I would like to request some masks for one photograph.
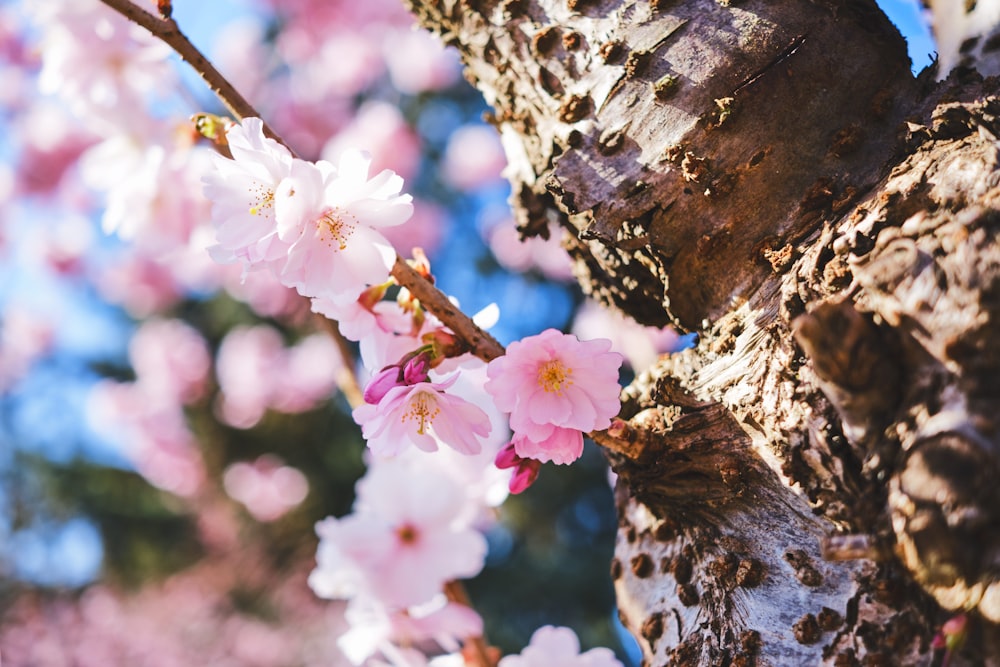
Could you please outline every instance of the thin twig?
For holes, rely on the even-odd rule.
[[[319,314],[314,314],[320,325],[329,335],[333,339],[337,346],[345,366],[342,376],[338,380],[338,385],[351,408],[355,408],[364,403],[363,394],[354,366],[354,353],[349,342],[340,331],[336,322]]]
[[[467,657],[474,659],[478,663],[478,667],[495,667],[496,662],[491,656],[491,652],[488,644],[485,639],[485,636],[477,636],[467,639],[467,646],[471,648],[472,655]],[[445,583],[445,592],[448,599],[454,602],[470,608],[473,608],[464,585],[460,581],[455,580]]]
[[[246,117],[261,117],[257,111],[183,34],[174,20],[158,17],[137,6],[129,0],[101,0],[105,4],[147,30],[173,48],[183,60],[189,63],[237,119],[241,120]],[[422,305],[436,316],[469,346],[472,353],[487,362],[504,354],[504,347],[452,304],[444,294],[397,256],[391,275],[419,299]],[[264,132],[294,153],[293,149],[264,122]]]
[[[171,18],[162,18],[147,11],[128,0],[100,0],[105,4],[135,23],[150,31],[153,35],[174,49],[176,53],[194,69],[233,115],[238,119],[249,117],[260,117],[258,112],[188,39],[180,30],[175,20]],[[265,134],[280,140],[270,127],[265,122],[263,126]]]
[[[397,256],[391,275],[399,284],[407,288],[420,302],[421,306],[430,311],[467,344],[476,356],[487,362],[504,354],[504,347],[450,301],[447,296],[426,280],[406,262]]]

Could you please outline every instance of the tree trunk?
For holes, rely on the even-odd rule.
[[[649,665],[931,665],[943,658],[931,641],[946,619],[967,611],[969,638],[950,664],[1000,664],[1000,402],[1000,251],[998,247],[1000,82],[965,71],[940,84],[911,77],[903,40],[871,1],[842,0],[409,0],[420,21],[461,50],[469,76],[493,106],[510,164],[512,198],[522,235],[546,234],[551,220],[563,227],[584,289],[645,324],[673,325],[700,333],[697,348],[663,359],[625,390],[626,432],[599,438],[618,474],[619,538],[612,568],[622,620],[638,639]]]

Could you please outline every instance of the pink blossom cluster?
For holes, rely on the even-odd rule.
[[[268,268],[283,285],[296,288],[302,295],[339,305],[354,302],[368,286],[386,282],[396,254],[379,229],[402,224],[412,215],[412,197],[400,193],[403,179],[388,169],[369,179],[370,158],[356,151],[344,152],[337,167],[327,161],[309,162],[294,158],[286,148],[264,135],[261,120],[252,117],[230,128],[225,136],[233,159],[216,157],[216,169],[205,176],[205,194],[212,202],[212,216],[218,243],[210,249],[213,258],[222,263],[240,263],[246,271]]]
[[[206,343],[198,331],[178,320],[153,320],[142,323],[130,342],[129,357],[137,378],[132,382],[102,381],[92,391],[88,413],[94,428],[121,447],[124,454],[133,461],[140,472],[155,485],[182,496],[190,496],[199,491],[204,481],[205,471],[196,440],[187,425],[182,407],[203,398],[211,360]]]
[[[57,148],[46,144],[44,131],[31,140],[39,161],[52,160],[51,171],[20,188],[58,190],[66,200],[103,208],[102,227],[131,243],[129,256],[82,267],[84,241],[48,244],[53,268],[92,272],[101,290],[137,316],[156,315],[187,294],[224,288],[263,315],[287,321],[300,312],[290,288],[307,298],[312,310],[337,321],[344,337],[359,343],[365,402],[352,410],[371,451],[368,472],[358,484],[354,512],[318,523],[317,565],[308,582],[319,597],[346,600],[347,629],[338,644],[353,664],[454,665],[462,641],[482,633],[482,621],[474,611],[449,599],[448,582],[476,575],[483,567],[487,544],[482,534],[509,491],[522,492],[533,482],[542,463],[569,464],[582,454],[584,433],[607,428],[619,409],[618,370],[623,360],[606,339],[585,341],[551,329],[510,344],[506,354],[486,364],[390,275],[400,248],[419,239],[433,243],[439,212],[415,204],[402,184],[420,165],[420,143],[398,109],[377,101],[354,108],[353,97],[388,76],[402,92],[415,93],[451,85],[458,73],[457,61],[426,34],[411,31],[412,20],[395,0],[273,2],[285,22],[274,46],[289,67],[287,77],[263,76],[270,58],[258,48],[252,22],[228,33],[227,56],[247,74],[245,84],[260,97],[275,100],[272,116],[291,142],[319,160],[303,160],[265,133],[261,119],[248,117],[225,132],[225,157],[200,145],[190,129],[147,114],[148,103],[173,86],[164,46],[95,1],[42,0],[32,12],[41,29],[41,83],[87,122],[87,132],[66,131]],[[154,484],[185,497],[201,491],[206,473],[183,409],[204,399],[213,356],[198,332],[178,320],[152,319],[138,329],[129,348],[135,382],[102,382],[92,396],[91,416]],[[219,419],[238,428],[251,428],[267,411],[302,412],[331,395],[337,376],[348,369],[328,337],[315,334],[287,346],[276,328],[262,325],[231,330],[222,341],[215,360]],[[230,464],[223,476],[223,489],[260,521],[275,520],[304,499],[309,490],[304,476],[274,456]],[[504,162],[495,132],[475,127],[452,137],[441,178],[457,190],[495,184]],[[504,658],[504,667],[552,664],[610,667],[618,663],[600,650],[579,655],[579,643],[569,630],[542,628],[521,655]],[[531,261],[559,273],[565,274],[564,258],[546,245]],[[416,251],[415,268],[430,279],[430,264]],[[428,645],[446,655],[429,660],[414,647]],[[473,318],[483,328],[496,318],[493,308]]]
[[[0,396],[25,375],[36,361],[43,356],[52,345],[54,336],[53,323],[45,317],[22,305],[15,305],[8,308],[0,320]]]
[[[223,422],[237,428],[246,429],[255,426],[269,409],[284,413],[299,413],[311,409],[334,394],[338,378],[346,372],[340,352],[334,342],[326,334],[313,334],[287,347],[277,329],[267,325],[258,325],[251,327],[234,327],[224,337],[217,352],[215,370],[220,392],[215,412]]]
[[[342,518],[328,518],[316,525],[320,541],[317,553],[317,566],[308,581],[319,597],[349,599],[346,617],[351,628],[339,640],[340,646],[354,664],[361,664],[377,653],[398,665],[397,655],[405,645],[430,642],[445,651],[456,651],[464,640],[482,634],[482,621],[472,609],[449,601],[444,591],[448,581],[474,576],[483,568],[487,542],[476,527],[481,511],[470,512],[471,500],[467,487],[477,487],[491,476],[488,458],[479,458],[477,468],[466,468],[463,475],[454,467],[447,473],[425,453],[413,451],[392,459],[373,460],[366,475],[358,484],[354,512]]]
[[[336,632],[344,627],[342,610],[317,598],[305,584],[306,574],[300,566],[277,571],[260,543],[249,542],[244,534],[225,549],[214,552],[196,564],[161,581],[150,582],[137,590],[123,590],[107,583],[95,584],[81,591],[53,591],[42,593],[26,593],[9,600],[0,629],[0,649],[4,666],[33,665],[52,667],[62,665],[141,665],[145,667],[177,667],[183,665],[244,665],[258,667],[285,667],[290,664],[312,667],[344,666],[336,642]],[[257,591],[269,612],[267,618],[233,601],[248,590]]]
[[[400,643],[431,639],[448,651],[479,628],[470,610],[458,610],[442,596],[448,581],[475,575],[483,565],[486,541],[472,527],[462,486],[412,457],[439,452],[442,445],[464,456],[480,455],[495,428],[485,406],[508,414],[514,437],[495,458],[499,468],[516,468],[509,484],[512,491],[521,492],[535,479],[541,462],[571,463],[583,453],[583,432],[607,428],[619,409],[618,369],[623,358],[610,350],[610,341],[582,341],[553,329],[511,344],[505,354],[487,365],[468,354],[465,345],[401,286],[394,299],[386,299],[395,252],[378,229],[402,224],[413,210],[399,176],[388,169],[369,179],[370,159],[347,150],[338,164],[302,161],[264,134],[260,119],[247,119],[226,131],[231,158],[216,158],[217,171],[205,177],[219,243],[211,249],[215,260],[242,264],[246,273],[266,269],[281,282],[313,300],[313,310],[336,319],[344,336],[361,342],[362,359],[370,375],[363,402],[352,411],[373,455],[368,475],[359,483],[356,510],[345,518],[328,518],[316,526],[321,539],[310,584],[321,597],[350,599],[347,616],[352,625],[341,645],[359,663],[377,653],[397,662]],[[430,265],[421,254],[414,262],[418,272],[430,278]],[[457,384],[477,372],[488,377],[477,386]]]
[[[498,465],[515,469],[511,490],[518,493],[532,483],[537,475],[537,462],[572,463],[583,453],[583,433],[607,428],[620,409],[618,375],[623,356],[610,350],[611,342],[606,339],[582,341],[571,335],[549,329],[539,334],[510,344],[505,355],[491,361],[487,370],[489,378],[485,386],[498,408],[510,414],[510,424],[513,434],[511,442],[498,456]]]

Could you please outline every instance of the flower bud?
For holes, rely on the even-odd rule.
[[[495,461],[495,466],[500,469],[506,469],[514,467],[518,465],[522,459],[516,453],[513,442],[507,442],[501,449],[496,456]]]
[[[512,494],[518,494],[522,492],[532,485],[536,480],[539,474],[541,462],[533,459],[523,459],[520,463],[509,481],[509,489]]]
[[[364,401],[370,404],[377,405],[389,390],[395,387],[405,384],[401,379],[401,369],[397,364],[385,367],[372,377],[365,388],[363,395]]]
[[[428,377],[428,373],[431,367],[430,351],[424,351],[406,361],[402,369],[402,376],[403,382],[407,385],[415,384],[427,381]]]

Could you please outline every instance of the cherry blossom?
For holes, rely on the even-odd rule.
[[[175,319],[150,319],[143,323],[132,337],[129,346],[129,357],[137,377],[137,382],[143,385],[150,395],[159,396],[162,403],[191,403],[203,395],[210,364],[208,347],[200,332],[182,321]]]
[[[459,128],[451,136],[445,151],[442,169],[444,177],[448,183],[459,189],[469,190],[500,182],[501,173],[507,162],[496,129],[486,125],[471,125]]]
[[[234,499],[242,503],[254,518],[264,522],[275,521],[304,500],[308,492],[308,483],[305,476],[299,470],[285,465],[277,456],[265,455],[252,462],[238,462],[228,467],[223,476],[223,482],[226,492]]]
[[[327,335],[315,334],[305,338],[287,349],[279,332],[272,327],[260,325],[253,327],[234,327],[225,337],[219,347],[216,364],[216,373],[221,391],[220,400],[216,407],[219,418],[235,428],[249,428],[257,424],[269,408],[290,414],[313,408],[316,404],[332,395],[337,377],[344,367],[335,343]]]
[[[618,311],[602,307],[594,301],[585,301],[575,315],[571,332],[581,338],[603,337],[612,340],[612,350],[623,354],[628,364],[634,369],[641,369],[650,367],[660,355],[683,349],[685,342],[677,332],[669,326],[661,328],[640,325],[633,319],[627,317]]]
[[[509,655],[500,660],[497,667],[622,667],[621,662],[616,659],[613,652],[606,648],[595,648],[581,654],[579,641],[572,629],[564,627],[544,626],[535,631],[528,646],[518,655]]]
[[[470,637],[481,635],[483,630],[483,622],[477,613],[469,607],[448,601],[444,595],[437,595],[429,602],[403,610],[391,610],[370,598],[360,598],[350,603],[345,613],[345,619],[351,627],[338,640],[338,645],[353,665],[360,665],[379,651],[391,660],[395,659],[401,647],[432,641],[445,650],[454,651],[460,649],[460,642]]]
[[[213,258],[222,263],[241,262],[245,269],[256,268],[263,263],[283,259],[287,254],[287,246],[278,239],[274,213],[275,191],[278,185],[290,172],[293,158],[288,150],[277,142],[264,136],[262,121],[258,118],[247,118],[227,130],[226,137],[232,159],[216,157],[214,170],[207,173],[203,178],[205,196],[212,202],[212,220],[216,230],[218,244],[209,249]]]
[[[567,463],[577,458],[582,451],[575,436],[570,436],[566,430],[589,431],[607,428],[620,408],[618,374],[623,356],[610,350],[611,343],[607,340],[580,341],[574,336],[549,329],[541,333],[510,344],[505,355],[491,361],[487,369],[489,379],[484,387],[494,398],[498,408],[510,413],[510,424],[516,435],[515,448],[520,443],[518,454],[524,457]]]
[[[279,239],[288,245],[287,258],[278,273],[282,283],[295,288],[304,295],[339,302],[352,302],[370,285],[385,282],[396,256],[395,251],[377,228],[394,226],[405,222],[412,213],[411,196],[400,193],[403,181],[399,176],[386,169],[368,180],[369,158],[356,151],[348,151],[342,154],[338,168],[323,160],[316,164],[294,159],[289,174],[279,185],[275,193],[275,217]]]
[[[9,304],[0,322],[0,395],[26,373],[34,362],[45,354],[53,344],[55,335],[54,324],[47,318],[19,304]]]
[[[206,475],[197,442],[188,427],[182,409],[175,403],[165,403],[162,398],[151,394],[142,382],[124,383],[103,380],[94,386],[89,397],[87,415],[93,429],[118,446],[123,454],[133,462],[140,473],[154,485],[181,496],[193,496],[202,488]]]
[[[502,448],[495,458],[495,467],[501,470],[513,468],[514,471],[509,481],[509,489],[511,494],[519,494],[531,486],[537,478],[540,470],[541,460],[521,457],[517,452],[514,443],[510,442]]]
[[[515,432],[511,442],[515,450],[520,457],[546,462],[550,461],[557,464],[570,464],[582,455],[584,445],[582,433],[577,429],[559,427],[552,425],[547,425],[547,435],[531,437]],[[541,431],[542,427],[535,429],[536,434]]]
[[[453,376],[441,382],[421,382],[411,385],[393,387],[387,391],[377,405],[365,404],[354,409],[354,420],[360,424],[369,448],[379,457],[393,457],[412,444],[425,451],[437,451],[439,441],[462,453],[475,454],[482,450],[481,439],[490,434],[491,427],[489,418],[482,409],[460,397],[445,392],[458,378]]]
[[[176,74],[167,59],[170,54],[170,48],[147,32],[95,0],[64,1],[58,0],[39,0],[29,7],[42,30],[41,42],[43,67],[39,77],[39,88],[45,93],[58,93],[69,105],[74,112],[107,133],[115,132],[132,122],[146,117],[144,96],[158,90],[173,89]]]
[[[372,467],[358,485],[355,512],[340,519],[329,517],[315,526],[321,540],[317,552],[317,566],[309,578],[309,584],[319,596],[330,598],[374,597],[387,607],[401,609],[428,602],[441,592],[446,581],[476,575],[482,567],[487,549],[485,538],[461,521],[463,490],[448,477],[428,471],[416,477],[404,462],[382,461]]]
[[[405,178],[410,178],[415,174],[421,159],[420,139],[409,125],[398,107],[382,101],[369,101],[359,107],[353,120],[323,146],[321,157],[332,162],[337,160],[347,149],[364,150],[371,155],[371,168],[375,170],[390,169]]]

